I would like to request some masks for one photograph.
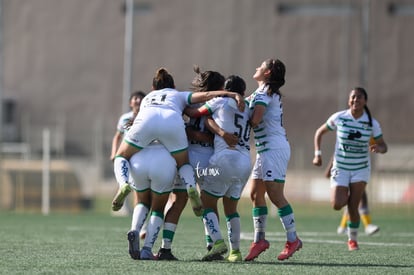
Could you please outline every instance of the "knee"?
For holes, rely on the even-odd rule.
[[[250,192],[250,197],[251,201],[255,201],[256,197],[256,193],[254,192]]]
[[[334,210],[338,210],[337,211],[342,209],[346,204],[347,203],[343,203],[336,201],[332,201],[334,202],[331,202],[332,207]]]
[[[253,192],[250,194],[250,198],[254,205],[261,205],[265,203],[265,199],[264,196],[262,196],[255,192]]]
[[[338,211],[342,209],[342,206],[335,204],[333,204],[332,207],[333,209]]]

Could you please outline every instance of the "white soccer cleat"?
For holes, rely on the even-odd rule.
[[[376,233],[380,230],[379,226],[372,224],[368,224],[365,228],[365,233],[368,235],[372,235]]]
[[[342,235],[342,234],[346,234],[347,232],[347,228],[345,227],[338,226],[337,230],[337,234]]]
[[[192,187],[191,187],[187,189],[188,195],[194,214],[198,217],[203,215],[204,210],[202,206],[202,202],[201,202],[199,194],[196,188]]]
[[[112,210],[115,211],[119,211],[122,207],[127,196],[132,190],[132,189],[128,183],[125,183],[123,186],[118,189],[117,193],[114,198],[112,202]]]

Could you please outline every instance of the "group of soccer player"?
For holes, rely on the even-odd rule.
[[[201,217],[204,224],[207,252],[202,261],[225,260],[232,262],[243,261],[240,246],[241,225],[237,205],[246,184],[250,177],[254,237],[244,261],[252,261],[270,246],[265,236],[268,214],[265,194],[277,208],[280,220],[286,233],[286,244],[277,257],[281,261],[287,259],[302,247],[302,242],[297,235],[293,210],[284,194],[285,177],[290,157],[290,147],[283,124],[282,96],[280,89],[285,83],[285,65],[279,59],[267,59],[258,66],[253,76],[259,86],[250,96],[245,97],[246,83],[240,76],[232,75],[226,78],[216,71],[201,71],[197,66],[194,70],[196,74],[192,82],[193,91],[176,91],[172,75],[164,68],[158,69],[152,81],[152,91],[140,99],[139,111],[130,118],[133,122],[123,134],[123,139],[116,151],[112,153],[115,177],[119,185],[119,189],[112,203],[112,208],[115,212],[121,208],[127,195],[133,190],[137,197],[132,217],[131,228],[127,234],[129,253],[133,259],[150,260],[178,260],[171,252],[172,243],[180,215],[189,199],[195,216]],[[220,230],[218,209],[217,204],[221,197],[228,231],[228,247]],[[253,131],[256,156],[252,170],[250,155],[250,138]],[[159,233],[163,227],[161,249],[154,255],[152,250]],[[147,219],[147,225],[142,246],[140,242],[140,233]],[[351,228],[355,228],[357,223],[351,206]],[[383,152],[385,143],[370,151]],[[382,141],[382,134],[375,129],[376,140]],[[319,152],[314,161],[315,165],[321,164]],[[349,230],[356,242],[355,230]],[[339,169],[334,157],[334,168]],[[335,183],[335,174],[330,180]]]

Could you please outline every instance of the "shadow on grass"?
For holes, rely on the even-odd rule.
[[[359,263],[361,264],[355,263],[321,263],[313,262],[315,263],[303,262],[289,262],[271,261],[273,262],[267,261],[254,261],[244,262],[246,261],[240,262],[230,263],[224,260],[218,261],[205,261],[194,259],[193,260],[189,260],[175,261],[178,262],[187,262],[206,263],[210,263],[215,264],[219,263],[239,265],[283,265],[300,266],[323,267],[365,267],[370,268],[374,267],[387,268],[414,268],[414,264],[410,265],[400,264],[375,264]]]
[[[361,264],[355,263],[321,263],[313,262],[315,263],[303,262],[250,262],[248,263],[244,262],[244,264],[258,264],[273,265],[277,264],[282,265],[289,265],[296,266],[294,265],[308,266],[325,267],[323,266],[330,267],[367,267],[371,268],[373,267],[392,268],[414,268],[414,265],[394,264],[375,264],[359,263]]]

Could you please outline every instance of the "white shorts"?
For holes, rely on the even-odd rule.
[[[199,185],[203,181],[202,172],[206,168],[208,167],[210,158],[214,151],[212,147],[200,147],[197,145],[191,145],[190,143],[188,150],[189,157],[190,163],[195,170],[196,180]],[[174,192],[186,191],[187,190],[184,181],[183,183],[177,175],[176,181],[175,179],[173,188]]]
[[[147,112],[141,117],[137,117],[130,129],[126,134],[124,140],[128,143],[140,149],[147,147],[152,141],[157,140],[165,146],[170,153],[179,152],[188,149],[188,144],[183,117],[170,109],[153,108],[151,112]]]
[[[370,167],[353,171],[346,170],[333,166],[331,170],[331,177],[330,179],[331,187],[340,186],[349,187],[350,184],[358,182],[363,182],[368,183],[369,181],[371,172],[370,171]]]
[[[236,150],[226,149],[217,153],[216,153],[211,157],[208,169],[204,171],[204,180],[200,186],[201,189],[210,195],[220,198],[224,196],[238,200],[249,177],[251,166],[250,156],[243,154]]]
[[[177,175],[174,180],[173,185],[173,192],[187,192],[186,186],[184,182],[182,181],[178,175],[178,172]]]
[[[195,169],[195,173],[197,178],[197,182],[203,179],[202,175],[202,171],[206,169],[209,165],[209,163],[210,159],[214,152],[214,151],[213,147],[204,147],[197,145],[191,145],[190,143],[188,150],[190,163],[193,167]]]
[[[168,193],[172,191],[174,179],[175,179],[177,170],[175,161],[163,145],[150,145],[149,147],[145,148],[132,156],[130,159],[130,173],[134,181],[134,185],[131,186],[138,192],[149,189],[159,194]]]
[[[283,183],[285,182],[287,169],[290,156],[290,148],[285,148],[283,149],[273,149],[266,151],[260,153],[256,155],[256,160],[252,171],[251,178],[254,179],[261,179],[264,181],[269,181]]]

